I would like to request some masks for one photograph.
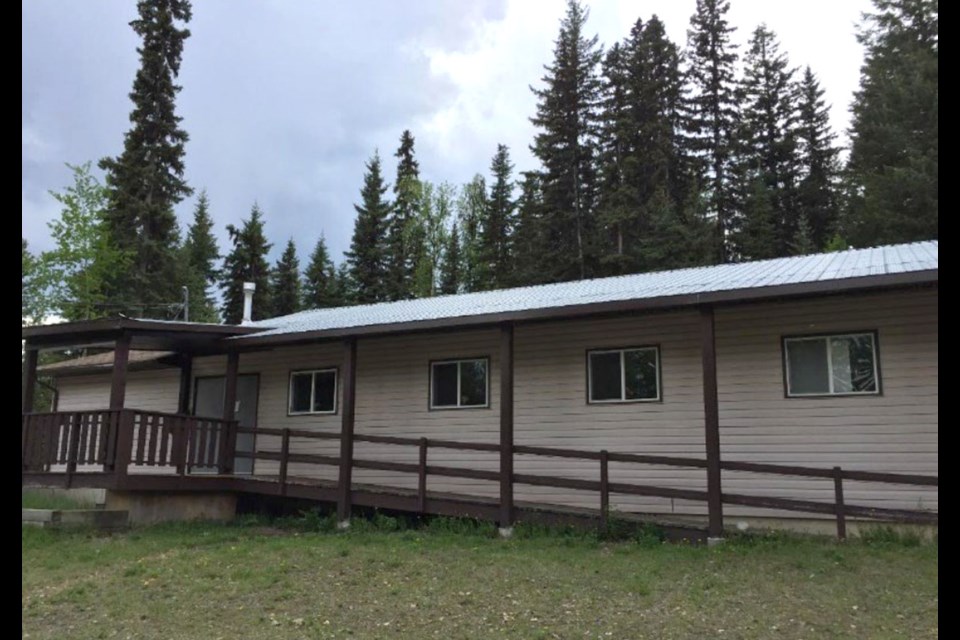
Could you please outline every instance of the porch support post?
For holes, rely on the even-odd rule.
[[[37,374],[38,359],[39,351],[28,343],[25,346],[23,367],[22,372],[22,413],[33,412]]]
[[[236,434],[232,429],[228,429],[230,423],[235,420],[236,413],[237,385],[239,369],[239,351],[230,351],[227,355],[227,359],[225,375],[222,418],[225,422],[223,438],[221,439],[220,464],[220,473],[229,475],[233,470],[233,465]]]
[[[716,358],[714,308],[708,304],[700,307],[701,344],[705,430],[705,444],[707,464],[708,527],[708,539],[720,540],[723,536],[723,514],[721,481],[719,415]]]
[[[502,537],[509,537],[512,533],[514,517],[513,472],[514,421],[514,327],[512,323],[503,323],[500,327],[499,364],[500,368],[500,392],[499,396],[500,410],[500,507],[499,532]]]
[[[339,528],[349,528],[351,512],[351,502],[353,443],[355,422],[356,388],[357,346],[357,338],[348,336],[343,342],[342,395],[341,433],[340,444],[337,515]]]
[[[111,377],[111,383],[109,404],[109,408],[113,410],[124,408],[128,366],[131,339],[129,334],[124,333],[116,339],[114,349],[114,359]]]
[[[193,356],[189,354],[184,354],[180,360],[180,374],[178,404],[178,413],[182,414],[186,414],[190,413],[190,404]]]

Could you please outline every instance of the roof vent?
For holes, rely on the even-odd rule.
[[[246,325],[252,323],[252,315],[253,297],[256,290],[256,284],[252,282],[243,282],[243,288],[244,298],[243,313],[241,325]]]

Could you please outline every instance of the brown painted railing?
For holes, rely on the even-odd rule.
[[[785,476],[819,478],[832,481],[834,500],[830,503],[779,497],[722,493],[722,503],[757,508],[835,516],[838,538],[846,538],[846,517],[884,521],[938,525],[938,513],[934,511],[881,508],[847,504],[844,499],[844,480],[852,481],[938,487],[938,476],[886,473],[783,465],[728,461],[722,461],[721,470]],[[610,462],[685,468],[707,468],[706,460],[693,458],[515,445],[513,454],[556,458],[598,461],[598,481],[550,475],[513,473],[512,483],[598,492],[601,518],[605,527],[609,514],[610,494],[669,498],[700,502],[708,502],[707,491],[631,483],[614,483],[609,480]],[[417,499],[421,511],[425,511],[428,475],[499,482],[503,479],[499,471],[463,468],[428,464],[430,449],[441,449],[500,453],[500,444],[469,443],[429,438],[411,438],[354,434],[353,442],[418,447],[418,463],[408,463],[355,458],[350,462],[354,468],[416,474],[418,479]],[[340,440],[340,434],[302,430],[261,428],[256,430],[240,428],[239,433],[254,433],[260,436],[280,436],[281,450],[237,453],[237,457],[279,461],[280,494],[286,494],[289,463],[340,466],[340,459],[334,456],[290,452],[290,438]]]
[[[37,413],[22,414],[22,471],[26,473],[64,472],[69,477],[77,473],[110,473],[122,476],[137,468],[167,468],[179,475],[195,471],[213,471],[224,473],[232,472],[236,423],[213,418],[131,409]]]

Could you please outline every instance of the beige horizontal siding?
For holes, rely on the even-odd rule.
[[[150,411],[173,412],[177,411],[179,392],[179,369],[170,369],[134,371],[128,373],[125,401],[126,406]],[[76,411],[106,409],[109,405],[111,377],[108,373],[97,375],[65,376],[57,379],[58,399],[58,411]]]

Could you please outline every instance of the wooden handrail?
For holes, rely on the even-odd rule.
[[[24,413],[22,417],[22,469],[48,471],[54,465],[65,465],[68,480],[77,473],[78,465],[102,464],[106,472],[115,474],[117,486],[124,487],[129,466],[175,466],[178,474],[197,467],[231,469],[233,458],[279,462],[279,495],[286,495],[290,463],[340,467],[340,456],[291,452],[291,438],[340,441],[340,433],[303,429],[238,427],[236,422],[218,418],[131,409],[89,411]],[[826,502],[734,493],[721,493],[721,503],[757,508],[830,515],[836,518],[838,538],[845,538],[848,517],[931,524],[938,524],[938,512],[896,509],[846,504],[843,483],[849,481],[939,487],[939,476],[850,470],[736,461],[720,461],[722,471],[824,479],[833,481],[833,502]],[[706,469],[706,459],[520,445],[512,446],[513,455],[596,461],[600,466],[598,480],[593,480],[541,474],[511,473],[510,481],[517,484],[600,492],[601,525],[607,525],[611,493],[707,502],[707,491],[609,481],[610,462],[696,469]],[[500,443],[472,443],[441,439],[355,434],[353,442],[417,448],[417,463],[353,458],[351,467],[417,475],[417,508],[423,513],[427,508],[427,483],[429,475],[497,482],[504,480],[499,471],[428,464],[429,449],[500,453]],[[237,433],[281,438],[280,451],[233,452],[229,446]]]

